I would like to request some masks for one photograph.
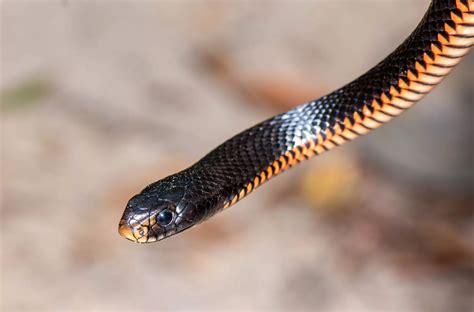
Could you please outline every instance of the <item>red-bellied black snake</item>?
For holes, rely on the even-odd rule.
[[[443,80],[468,52],[474,43],[474,0],[433,0],[419,25],[399,47],[382,61],[363,75],[332,93],[264,121],[236,135],[219,146],[189,168],[151,184],[129,201],[119,224],[119,233],[127,239],[141,243],[154,242],[180,232],[211,217],[218,212],[231,206],[268,180],[302,161],[330,150],[370,131],[389,121],[411,107]]]

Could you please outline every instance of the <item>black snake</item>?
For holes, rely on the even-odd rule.
[[[226,141],[189,168],[151,184],[129,201],[119,224],[119,233],[127,239],[141,243],[154,242],[180,232],[211,217],[218,212],[231,206],[268,180],[304,160],[320,154],[379,127],[412,106],[435,87],[467,53],[474,43],[474,0],[433,0],[420,23],[407,39],[393,52],[369,71],[343,87],[327,95],[264,121],[246,130]]]

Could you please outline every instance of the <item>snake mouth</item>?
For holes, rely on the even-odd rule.
[[[142,225],[132,226],[124,219],[122,219],[119,224],[119,226],[118,231],[121,236],[133,242],[140,243],[147,243],[149,239],[148,235],[149,231],[149,227],[147,226]]]

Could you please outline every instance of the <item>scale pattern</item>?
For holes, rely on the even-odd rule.
[[[226,208],[235,203],[267,180],[303,160],[322,153],[364,134],[390,120],[412,106],[440,82],[468,51],[474,41],[474,17],[472,1],[434,1],[418,27],[395,51],[372,69],[354,81],[328,95],[265,121],[235,136],[204,157],[191,171],[200,166],[206,166],[207,176],[213,185],[208,188],[226,196],[222,207]]]
[[[268,180],[304,160],[320,154],[375,129],[412,106],[441,81],[469,50],[474,43],[474,5],[472,0],[434,0],[419,25],[407,39],[392,53],[372,69],[349,84],[327,95],[262,122],[230,139],[212,151],[190,168],[150,185],[141,193],[149,198],[158,197],[160,192],[182,185],[186,189],[175,213],[189,221],[186,228],[207,219],[217,212],[234,204]],[[184,227],[173,230],[171,234],[181,231]],[[120,224],[127,223],[124,218]],[[169,236],[169,233],[158,238]]]

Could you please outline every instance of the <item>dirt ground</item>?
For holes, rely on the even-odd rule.
[[[412,30],[424,14],[429,1],[151,1],[12,1],[1,1],[1,311],[155,311],[166,310],[203,311],[472,311],[474,280],[474,220],[473,89],[474,57],[470,54],[442,85],[409,112],[376,132],[299,166],[264,186],[231,209],[179,235],[155,244],[136,245],[118,236],[117,224],[128,199],[149,183],[190,165],[224,140],[263,119],[331,91],[363,73],[394,49]]]

